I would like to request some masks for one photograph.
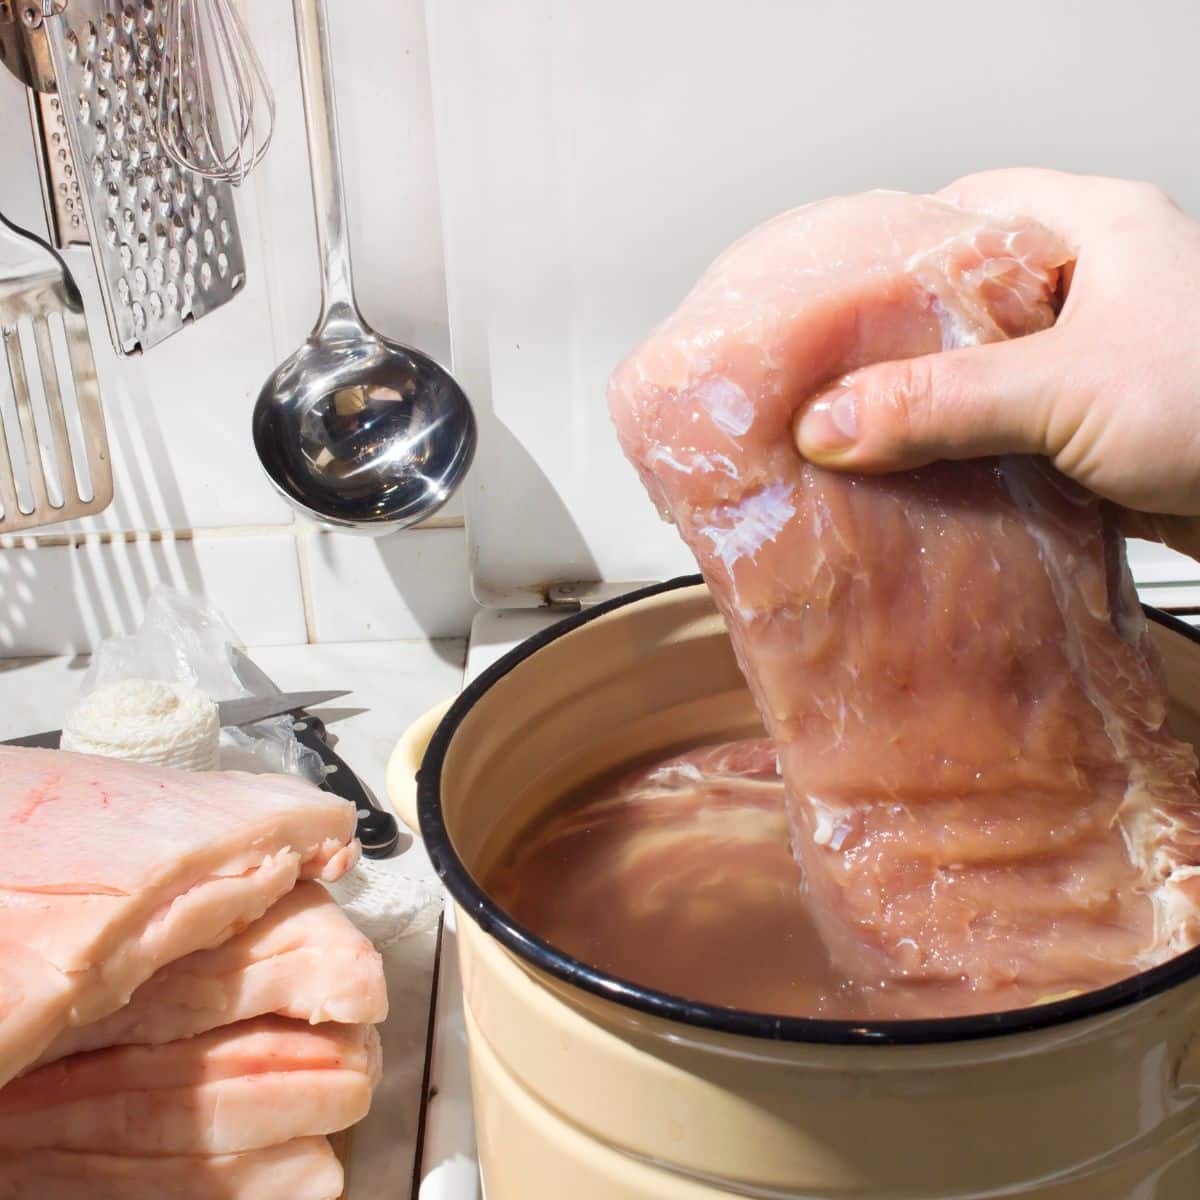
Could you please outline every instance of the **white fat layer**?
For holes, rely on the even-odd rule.
[[[753,424],[755,414],[754,405],[740,386],[723,376],[716,376],[704,380],[692,390],[692,395],[708,414],[715,425],[725,433],[738,437],[747,433]]]
[[[813,839],[814,843],[821,846],[826,846],[835,851],[840,851],[852,829],[852,824],[846,811],[842,808],[833,806],[817,796],[809,794],[805,799],[812,815]]]
[[[791,487],[778,482],[748,496],[735,505],[722,506],[713,513],[716,523],[701,527],[699,532],[711,542],[714,551],[730,573],[741,558],[754,559],[761,547],[776,538],[796,512]]]
[[[705,777],[696,765],[689,763],[677,763],[658,768],[647,776],[648,780],[654,782],[664,782],[682,779],[698,783],[704,782]]]
[[[715,453],[711,454],[693,453],[687,462],[681,461],[669,448],[662,446],[656,446],[649,452],[649,461],[652,466],[665,465],[684,474],[691,475],[695,473],[708,474],[719,472],[735,480],[739,478],[739,473],[734,463],[728,456]]]
[[[810,795],[806,798],[813,816],[813,842],[818,845],[827,845],[831,842],[835,827],[835,819],[832,809],[815,796]]]

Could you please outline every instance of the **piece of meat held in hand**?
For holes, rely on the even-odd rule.
[[[357,860],[354,807],[298,778],[236,773],[190,773],[62,752],[0,747],[0,1086],[35,1061],[64,1029],[101,1020],[127,1003],[133,992],[166,963],[225,941],[259,918],[303,876],[335,880]]]
[[[326,1138],[313,1137],[261,1150],[232,1155],[148,1157],[54,1151],[28,1151],[0,1156],[0,1200],[148,1200],[335,1200],[343,1194],[344,1173]]]
[[[43,1054],[38,1066],[77,1053],[126,1044],[164,1044],[261,1015],[276,1014],[311,1023],[380,1024],[387,1017],[387,997],[382,958],[321,884],[303,881],[244,931],[215,949],[199,951],[166,966],[136,991],[128,1004],[103,1020],[64,1031]]]
[[[381,1071],[380,1042],[374,1027],[330,1024],[314,1027],[276,1017],[265,1017],[162,1046],[125,1046],[74,1056],[38,1069],[0,1090],[0,1155],[41,1149],[116,1155],[170,1156],[235,1154],[345,1129],[365,1117]]]
[[[1126,566],[1122,541],[1107,507],[1032,457],[980,460],[879,477],[841,475],[805,463],[795,451],[790,425],[800,405],[854,367],[1041,331],[1053,323],[1066,247],[1030,221],[979,216],[929,198],[882,192],[816,204],[785,214],[740,240],[715,263],[679,308],[615,373],[609,403],[626,455],[694,553],[721,610],[767,729],[779,747],[796,848],[819,926],[839,967],[859,982],[968,987],[1049,995],[1093,986],[1161,961],[1196,943],[1200,825],[1195,754],[1169,734],[1160,668]]]

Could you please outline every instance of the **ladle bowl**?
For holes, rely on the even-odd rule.
[[[450,373],[421,352],[364,330],[350,339],[313,338],[281,365],[265,384],[255,408],[252,429],[256,450],[272,483],[292,505],[315,520],[337,528],[383,534],[431,516],[451,496],[471,463],[476,443],[476,426],[467,398]]]

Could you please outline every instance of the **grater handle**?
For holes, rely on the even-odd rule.
[[[337,339],[340,324],[350,337],[361,337],[361,320],[354,296],[344,188],[342,172],[326,0],[294,0],[294,13],[313,190],[314,209],[322,274],[322,308],[314,334]]]

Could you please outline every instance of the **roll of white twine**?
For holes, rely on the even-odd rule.
[[[66,716],[61,741],[61,749],[195,771],[210,770],[217,768],[220,725],[217,705],[203,693],[188,685],[130,678],[99,689],[82,698]]]

